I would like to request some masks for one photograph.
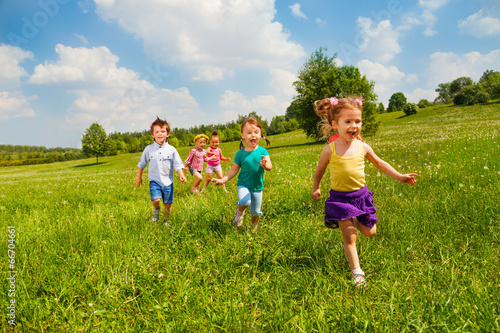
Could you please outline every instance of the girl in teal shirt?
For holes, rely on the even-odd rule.
[[[262,192],[264,188],[263,180],[264,172],[272,170],[272,165],[268,151],[264,148],[258,145],[260,139],[263,138],[269,146],[270,141],[263,136],[261,124],[255,118],[251,117],[244,121],[241,127],[241,137],[240,149],[236,154],[233,165],[226,175],[220,179],[213,179],[212,182],[216,185],[220,185],[224,184],[235,176],[239,172],[238,180],[237,184],[238,188],[238,204],[232,224],[237,227],[241,227],[243,223],[243,218],[246,208],[250,206],[251,220],[251,226],[256,231],[261,214]],[[243,148],[243,139],[247,145]]]

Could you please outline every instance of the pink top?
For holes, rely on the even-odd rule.
[[[211,166],[216,166],[220,165],[220,160],[221,152],[220,148],[213,149],[212,147],[209,147],[210,152],[214,154],[217,157],[215,157],[206,163]]]
[[[197,147],[190,151],[189,155],[185,162],[187,166],[199,171],[203,171],[203,162],[207,162],[208,157],[207,159],[206,151]]]

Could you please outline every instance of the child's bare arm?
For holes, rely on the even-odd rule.
[[[231,161],[231,159],[223,156],[222,151],[220,151],[220,160],[225,161]]]
[[[316,200],[319,200],[321,196],[320,186],[322,178],[330,160],[332,152],[331,151],[330,146],[326,146],[321,153],[319,161],[316,169],[314,174],[313,187],[311,194],[312,198]]]
[[[229,171],[227,172],[225,176],[220,179],[216,179],[214,178],[212,179],[212,183],[214,183],[214,185],[222,185],[224,184],[233,178],[239,171],[240,167],[238,164],[234,163],[233,164],[233,165]]]
[[[180,176],[180,180],[182,183],[186,183],[187,180],[185,176],[182,168],[181,168],[177,170],[177,172],[179,175]]]
[[[144,169],[139,168],[138,173],[136,180],[136,186],[139,187],[142,183],[142,177],[143,171]]]
[[[415,177],[419,177],[417,173],[401,174],[396,170],[387,162],[383,160],[375,154],[372,148],[368,144],[364,143],[365,155],[372,164],[378,169],[394,179],[399,181],[403,183],[407,183],[411,185],[415,185],[416,181]]]

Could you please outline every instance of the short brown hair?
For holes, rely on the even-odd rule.
[[[157,115],[157,119],[152,123],[150,128],[151,132],[151,134],[153,134],[153,130],[154,126],[166,127],[167,131],[167,133],[170,133],[170,127],[166,119],[160,119]]]

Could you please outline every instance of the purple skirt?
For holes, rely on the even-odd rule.
[[[332,190],[330,190],[330,196],[325,203],[325,224],[327,227],[334,228],[338,227],[338,221],[346,220],[357,216],[358,221],[365,226],[371,228],[378,222],[378,218],[375,217],[376,209],[373,204],[372,193],[366,186],[359,190],[351,192],[343,192]]]

